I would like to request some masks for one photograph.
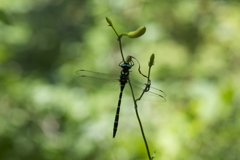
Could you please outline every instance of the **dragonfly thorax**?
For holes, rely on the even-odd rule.
[[[129,74],[129,69],[131,69],[132,65],[128,63],[124,63],[119,66],[123,69],[122,70],[121,72],[120,79],[119,80],[121,85],[125,85],[127,82]]]

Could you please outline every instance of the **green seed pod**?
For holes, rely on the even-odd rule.
[[[107,16],[106,19],[107,23],[108,21],[109,26],[112,26],[112,22]]]
[[[127,35],[129,38],[137,38],[143,35],[146,31],[146,27],[144,26],[141,27],[134,31],[128,32]]]
[[[155,55],[153,53],[150,58],[150,60],[148,66],[151,68],[154,64]]]

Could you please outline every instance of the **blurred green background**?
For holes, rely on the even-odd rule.
[[[124,54],[135,56],[140,61],[143,71],[147,71],[147,63],[151,54],[155,53],[155,64],[152,69],[153,85],[165,91],[167,95],[167,102],[151,103],[140,101],[139,110],[151,152],[156,151],[156,160],[240,160],[240,118],[239,114],[240,100],[240,71],[240,36],[239,32],[240,24],[240,3],[233,0],[170,0],[166,1],[126,0],[119,1],[107,0],[10,0],[0,0],[0,160],[20,160],[24,159],[45,160],[142,160],[147,159],[147,155],[135,114],[131,98],[124,93],[118,132],[116,138],[112,139],[112,129],[118,97],[119,88],[108,84],[88,85],[77,79],[76,70],[85,69],[108,73],[120,73],[118,64],[121,60],[118,44],[114,32],[107,24],[105,17],[110,17],[119,32],[131,31],[143,25],[147,27],[147,32],[141,38],[135,39],[123,38],[123,46]],[[137,67],[133,67],[132,74],[137,74]]]

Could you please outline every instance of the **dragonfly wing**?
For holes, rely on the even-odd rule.
[[[77,71],[76,72],[78,76],[77,78],[82,82],[85,84],[88,83],[96,85],[104,83],[119,84],[120,75],[116,74],[112,74],[96,72],[95,71],[85,70],[82,69]],[[144,98],[147,99],[152,99],[153,97],[161,99],[163,99],[159,101],[166,101],[166,94],[161,90],[157,88],[151,86],[149,91],[144,93]],[[130,79],[131,83],[133,86],[135,90],[139,90],[136,92],[140,94],[139,95],[142,93],[146,86],[147,85],[135,79],[131,78]],[[148,97],[150,98],[147,98]]]
[[[156,99],[156,101],[159,97],[160,100],[158,101],[166,101],[166,96],[165,92],[160,89],[150,86],[150,87],[149,91],[148,91],[144,93],[144,97],[142,98],[147,99]],[[130,78],[131,83],[136,90],[139,90],[137,91],[141,93],[138,94],[141,94],[144,90],[146,88],[146,84],[143,83],[135,79]]]
[[[109,83],[114,83],[119,82],[119,75],[115,74],[110,74],[97,72],[86,70],[80,70],[76,71],[76,72],[78,76],[77,78],[81,81],[86,81],[86,80],[98,82],[102,83],[106,83],[107,81],[107,83],[111,82]]]

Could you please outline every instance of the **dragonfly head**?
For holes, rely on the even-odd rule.
[[[119,66],[123,68],[127,68],[130,69],[133,65],[134,67],[134,62],[132,60],[132,56],[128,56],[126,61],[124,61],[120,62]]]
[[[120,64],[120,67],[125,68],[129,68],[129,70],[132,66],[132,65],[126,62],[122,64]]]

